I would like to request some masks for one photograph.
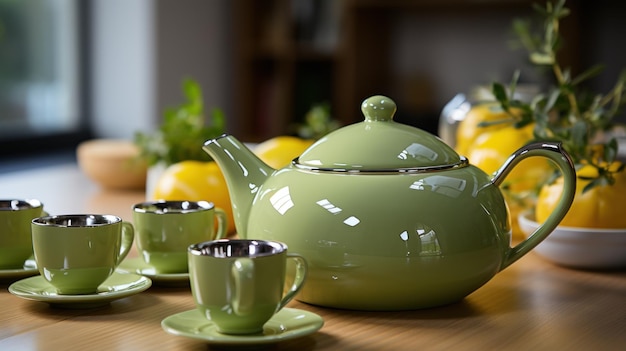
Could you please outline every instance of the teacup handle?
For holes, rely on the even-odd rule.
[[[564,180],[563,192],[559,201],[555,209],[543,223],[528,238],[511,248],[510,246],[505,255],[500,270],[505,268],[523,256],[545,239],[558,225],[566,214],[570,207],[574,198],[576,186],[576,175],[574,165],[570,157],[562,147],[561,143],[543,142],[538,142],[523,147],[516,151],[495,174],[492,180],[493,185],[499,186],[515,166],[523,160],[529,157],[538,156],[545,157],[553,161],[560,170]]]
[[[220,208],[215,207],[214,209],[214,213],[217,220],[218,225],[215,240],[224,238],[226,236],[228,227],[227,216],[226,212]]]
[[[121,241],[119,254],[116,262],[116,266],[120,264],[126,257],[130,251],[132,247],[133,242],[134,238],[134,228],[131,223],[126,221],[122,221],[121,226],[122,224],[121,233]]]
[[[249,258],[239,258],[233,262],[231,269],[231,273],[234,283],[234,297],[232,301],[232,305],[235,315],[244,316],[252,312],[254,303],[254,261]]]
[[[292,300],[302,287],[308,273],[308,266],[306,260],[300,255],[293,253],[287,253],[287,258],[296,261],[296,270],[294,280],[290,288],[287,292],[283,297],[278,307],[277,311],[283,308],[286,304]]]
[[[254,302],[254,261],[249,258],[238,258],[233,264],[231,270],[232,276],[234,280],[234,295],[232,306],[236,315],[244,316],[253,310]],[[303,257],[297,254],[287,253],[287,259],[291,259],[296,261],[296,271],[294,280],[290,288],[282,298],[276,310],[277,311],[283,308],[286,304],[292,300],[302,287],[307,275],[308,269],[306,261]]]

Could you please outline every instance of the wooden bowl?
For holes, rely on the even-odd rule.
[[[140,151],[137,146],[130,141],[117,139],[95,139],[80,143],[77,148],[77,159],[79,167],[85,175],[103,188],[124,190],[145,189],[146,183],[147,166],[145,162],[138,158]]]

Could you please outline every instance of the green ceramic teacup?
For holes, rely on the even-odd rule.
[[[43,209],[43,205],[40,201],[32,199],[27,200],[17,199],[2,199],[0,202],[0,269],[18,269],[23,267],[26,260],[33,255],[31,229],[31,220],[42,215],[47,215]]]
[[[264,324],[296,295],[304,283],[307,272],[307,263],[302,256],[287,252],[287,247],[284,243],[258,240],[232,240],[225,239],[195,244],[189,247],[189,264],[191,287],[197,308],[209,320],[214,323],[218,331],[227,334],[250,334],[262,332]],[[288,290],[284,293],[287,259],[293,259],[296,264],[294,280]]]
[[[56,288],[59,294],[69,294],[74,295],[95,293],[97,289],[115,270],[131,249],[134,237],[134,229],[131,223],[123,221],[119,217],[111,215],[85,214],[50,216],[37,218],[32,221],[32,232],[34,256],[40,273],[48,282]]]
[[[227,232],[227,216],[223,210],[215,207],[213,203],[205,201],[165,201],[161,200],[141,203],[133,205],[133,217],[137,235],[136,243],[139,253],[146,263],[153,267],[157,273],[163,274],[174,273],[188,273],[187,252],[188,247],[195,243],[219,239],[223,238]],[[217,229],[214,223],[217,218]]]

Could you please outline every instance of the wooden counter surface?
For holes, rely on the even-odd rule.
[[[443,307],[423,310],[394,312],[373,312],[351,311],[324,308],[293,301],[288,306],[318,313],[326,321],[321,330],[308,336],[265,346],[273,350],[616,350],[626,350],[626,271],[602,272],[574,270],[560,267],[544,261],[531,252],[459,303]],[[7,289],[11,281],[1,280],[0,285],[0,350],[205,350],[213,346],[201,341],[168,334],[161,328],[160,321],[171,315],[195,308],[189,287],[170,288],[153,286],[144,292],[115,301],[104,307],[82,310],[52,308],[46,303],[24,300],[9,293]],[[38,198],[51,214],[90,212],[115,214],[127,220],[132,220],[131,204],[144,200],[144,192],[114,192],[101,190],[82,175],[74,164],[0,175],[0,197]]]

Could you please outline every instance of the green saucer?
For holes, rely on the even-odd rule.
[[[190,284],[189,279],[189,273],[157,273],[153,267],[149,265],[140,257],[126,258],[117,268],[118,271],[140,274],[151,279],[154,285],[165,286],[187,286]]]
[[[113,300],[124,298],[141,292],[147,289],[151,286],[151,279],[140,275],[129,273],[120,273],[116,272],[103,283],[95,294],[75,295],[61,295],[57,293],[55,288],[51,285],[41,276],[32,277],[20,280],[10,285],[8,291],[14,295],[25,299],[49,303],[50,305],[67,308],[89,308],[98,307],[109,304]]]
[[[273,343],[300,337],[311,334],[319,330],[324,324],[323,318],[314,313],[302,310],[290,308],[283,308],[268,321],[264,326],[262,334],[240,335],[229,335],[218,332],[214,323],[208,320],[196,309],[183,312],[170,316],[164,319],[161,324],[164,330],[171,334],[200,340],[214,344],[246,345],[257,344]]]
[[[22,268],[12,269],[4,269],[0,270],[0,281],[5,281],[28,277],[39,274],[35,261],[31,258],[26,261],[25,262]]]

